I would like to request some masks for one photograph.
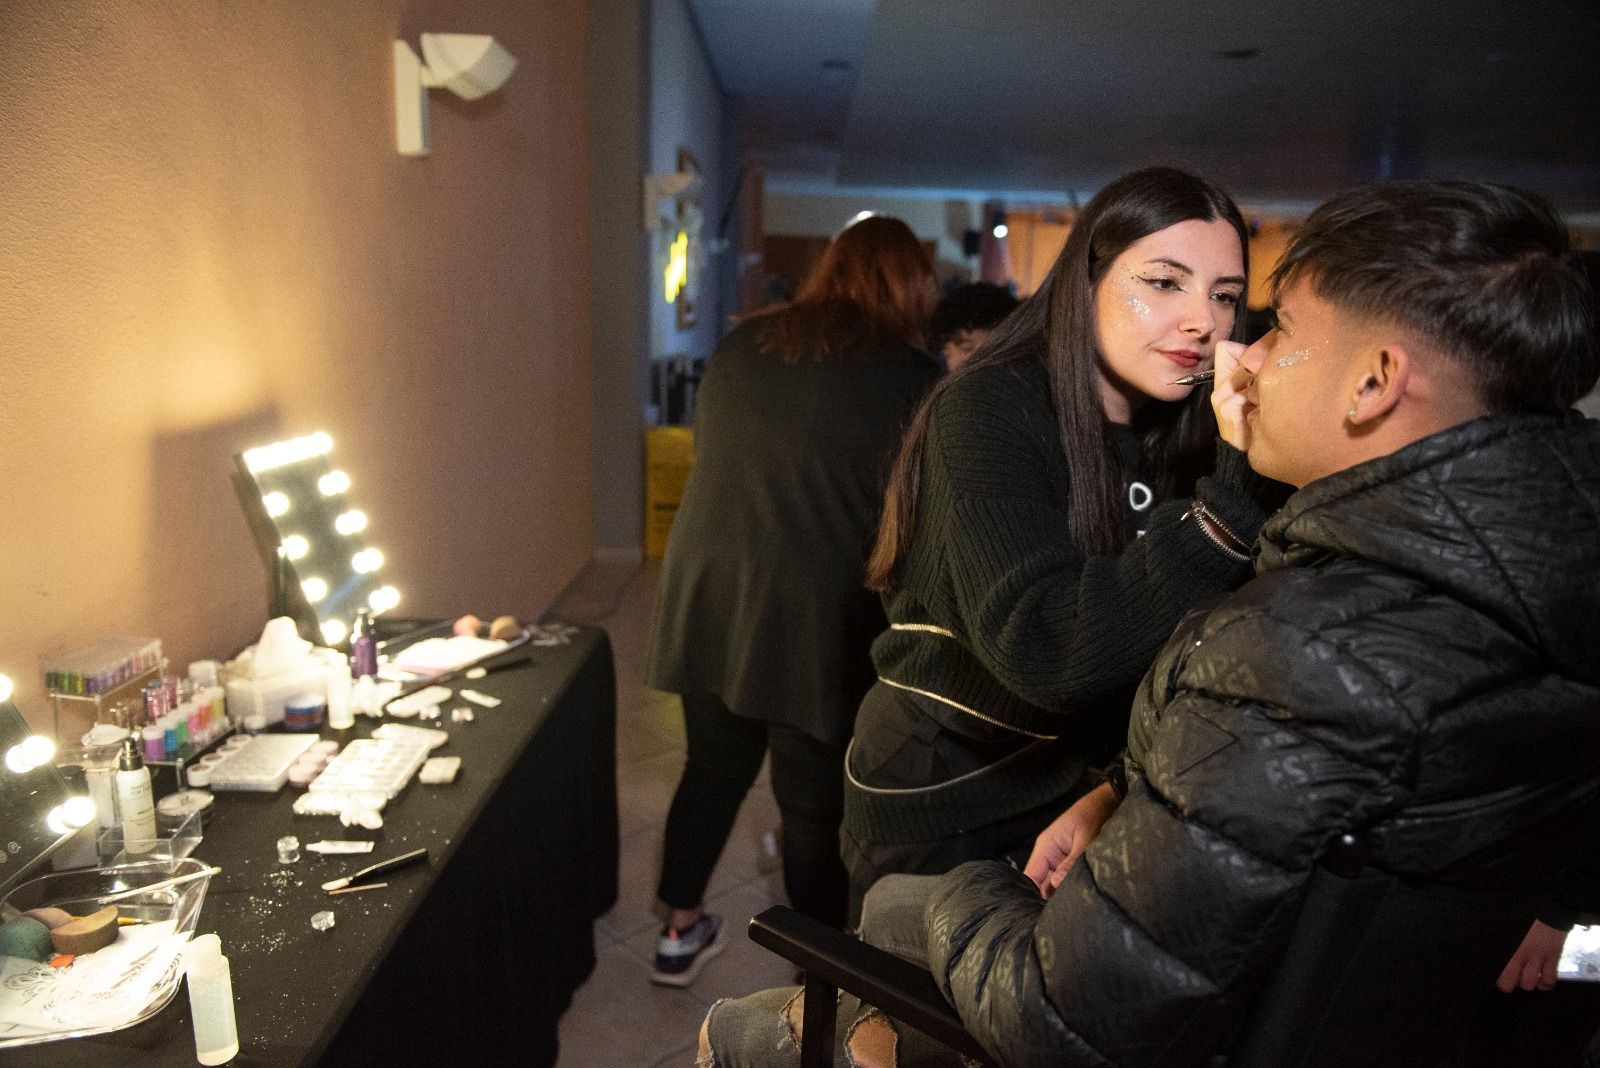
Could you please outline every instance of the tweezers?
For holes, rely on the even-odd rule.
[[[427,854],[427,848],[420,848],[409,852],[371,865],[358,871],[351,875],[323,883],[321,889],[330,892],[340,890],[366,877],[394,869],[425,858]]]

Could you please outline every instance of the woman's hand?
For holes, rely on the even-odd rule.
[[[1535,920],[1514,955],[1506,965],[1496,983],[1498,990],[1508,993],[1519,987],[1526,991],[1551,989],[1557,981],[1557,966],[1568,932],[1550,927]]]
[[[1242,392],[1249,384],[1253,375],[1241,365],[1241,358],[1246,349],[1244,344],[1220,340],[1215,346],[1213,390],[1211,401],[1221,438],[1242,452],[1247,452],[1250,444],[1250,431],[1246,417],[1249,406]]]
[[[1071,867],[1082,854],[1119,804],[1110,784],[1101,784],[1078,800],[1039,835],[1023,872],[1040,888],[1041,895],[1047,899],[1055,892]]]

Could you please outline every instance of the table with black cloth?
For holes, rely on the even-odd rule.
[[[197,931],[216,931],[230,960],[241,1050],[234,1065],[553,1065],[557,1056],[557,1019],[594,966],[593,921],[617,900],[618,846],[614,748],[615,688],[610,646],[603,631],[585,627],[561,645],[529,647],[527,662],[460,685],[503,700],[497,709],[477,707],[472,722],[436,721],[452,738],[437,754],[463,758],[456,783],[431,787],[414,780],[385,808],[382,830],[343,829],[336,817],[295,817],[289,809],[301,792],[289,787],[275,794],[220,793],[196,856],[223,869],[210,883]],[[143,1025],[104,1035],[23,1047],[0,1053],[0,1064],[112,1066],[188,1066],[196,1063],[187,998],[181,989],[173,1003]],[[424,845],[429,861],[377,877],[387,888],[333,897],[319,884]],[[374,838],[371,855],[323,856],[307,852],[295,865],[277,863],[275,842],[290,833],[302,840]],[[359,717],[356,728],[324,737],[365,737],[378,721]],[[337,924],[322,933],[311,927],[312,914],[331,909]]]

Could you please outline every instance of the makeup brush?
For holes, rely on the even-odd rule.
[[[1175,385],[1197,385],[1213,381],[1215,370],[1205,370],[1173,380],[1170,384]]]

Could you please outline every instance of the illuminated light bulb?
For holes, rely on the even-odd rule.
[[[332,438],[325,432],[318,433],[247,450],[243,454],[247,468],[254,474],[326,454],[332,447]]]
[[[4,701],[9,700],[13,692],[13,685],[8,676],[0,673],[0,701]]]
[[[334,496],[348,491],[351,481],[347,473],[341,470],[334,470],[322,476],[318,481],[319,490],[325,496]]]
[[[22,741],[19,746],[23,751],[32,767],[40,767],[50,762],[55,753],[55,743],[51,738],[41,735],[32,735]]]
[[[303,558],[308,554],[310,546],[308,540],[303,536],[296,533],[283,539],[282,546],[285,553],[290,560],[298,560]]]
[[[375,548],[369,547],[358,552],[351,558],[351,566],[357,573],[366,574],[376,571],[382,567],[384,560],[382,552]]]
[[[59,807],[62,813],[63,822],[70,828],[76,829],[86,826],[96,819],[97,813],[93,799],[84,795],[71,796]]]
[[[1003,239],[1008,235],[1009,229],[1006,224],[1001,223],[994,226],[992,233],[995,239]]]
[[[338,516],[335,521],[335,528],[338,533],[345,536],[349,536],[360,532],[368,526],[368,519],[364,512],[353,509]]]
[[[46,824],[49,831],[54,835],[63,836],[71,833],[72,829],[66,822],[65,813],[65,804],[52,808],[47,815]]]
[[[279,491],[273,491],[263,496],[262,501],[270,518],[277,518],[283,516],[290,510],[290,501],[287,495]]]
[[[322,623],[320,628],[323,638],[330,646],[340,644],[348,634],[348,627],[343,621],[336,619],[331,619]]]
[[[397,588],[390,586],[384,586],[374,591],[369,597],[368,604],[375,613],[381,613],[396,607],[400,602],[401,596]]]
[[[5,764],[8,769],[17,774],[24,774],[49,762],[55,754],[55,743],[50,739],[41,735],[33,735],[12,746],[6,753]]]
[[[308,601],[313,604],[320,602],[327,596],[329,589],[326,581],[318,577],[313,577],[302,581],[302,590]]]

